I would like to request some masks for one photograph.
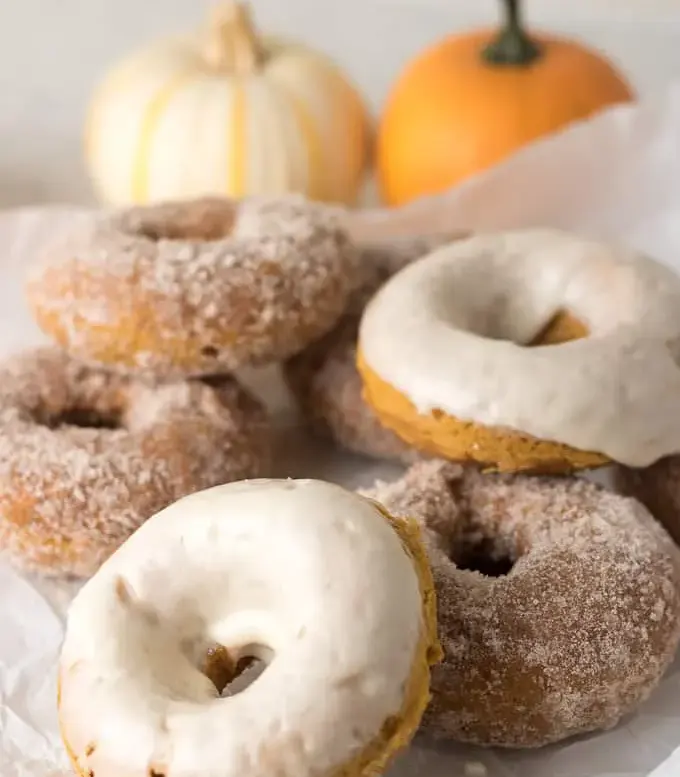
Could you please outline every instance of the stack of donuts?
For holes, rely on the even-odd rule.
[[[87,577],[150,516],[186,494],[220,484],[269,474],[271,454],[271,433],[266,408],[233,374],[241,367],[267,364],[290,356],[333,326],[357,280],[356,253],[332,212],[295,197],[234,201],[212,198],[110,212],[94,212],[87,223],[67,230],[49,245],[28,275],[26,292],[36,322],[55,344],[12,356],[0,369],[0,543],[11,558],[27,567],[51,574]]]
[[[80,777],[261,777],[367,777],[380,773],[416,733],[484,746],[531,748],[614,726],[650,695],[674,659],[680,639],[680,553],[666,527],[680,536],[680,279],[656,261],[628,250],[545,228],[479,235],[444,234],[353,245],[348,214],[293,198],[232,202],[210,199],[98,215],[88,227],[51,246],[28,280],[28,298],[37,321],[57,345],[18,357],[3,368],[0,398],[5,433],[0,441],[3,510],[0,539],[14,556],[42,569],[90,576],[72,603],[59,668],[59,715],[66,750]],[[403,464],[401,478],[356,491],[316,480],[266,478],[271,445],[265,409],[232,375],[241,368],[277,362],[311,429],[354,453]],[[592,472],[607,473],[611,486],[596,483]]]

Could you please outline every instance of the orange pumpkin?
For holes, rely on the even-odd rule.
[[[483,31],[452,36],[432,46],[408,65],[389,95],[380,123],[377,142],[377,176],[382,197],[388,204],[396,205],[449,188],[474,173],[491,166],[525,144],[612,104],[633,100],[634,95],[627,81],[604,57],[580,44],[548,35],[527,35],[520,22],[518,0],[504,0],[507,20],[501,32]]]

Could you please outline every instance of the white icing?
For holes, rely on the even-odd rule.
[[[375,738],[387,717],[400,712],[422,629],[422,602],[416,570],[395,531],[372,503],[335,485],[313,480],[255,480],[221,486],[188,496],[151,518],[105,564],[81,590],[70,609],[60,669],[62,687],[60,713],[64,734],[86,774],[89,768],[98,777],[150,777],[152,771],[174,777],[258,777],[323,775],[339,767]],[[262,674],[242,692],[220,699],[212,683],[196,668],[206,646],[214,642],[244,654],[258,653],[271,661]]]
[[[680,452],[680,280],[671,270],[646,257],[558,231],[533,229],[477,236],[437,250],[398,273],[375,296],[364,313],[359,336],[361,350],[369,368],[411,400],[422,414],[437,408],[460,419],[517,430],[542,439],[560,442],[580,449],[597,451],[631,466],[646,466],[660,457]],[[559,311],[568,311],[587,325],[590,336],[560,345],[528,348],[523,346],[538,335]]]

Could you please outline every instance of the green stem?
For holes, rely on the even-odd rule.
[[[505,24],[496,38],[482,50],[482,57],[488,63],[494,65],[523,67],[529,65],[541,55],[540,47],[525,31],[522,24],[520,10],[520,0],[502,0],[505,11]]]

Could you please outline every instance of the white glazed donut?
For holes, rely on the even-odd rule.
[[[310,480],[254,480],[225,485],[190,495],[152,517],[101,568],[76,596],[70,611],[60,664],[59,716],[64,742],[78,774],[99,777],[266,777],[374,774],[382,769],[391,754],[410,740],[429,698],[429,665],[439,658],[431,580],[415,523],[391,520],[375,503],[332,484]],[[256,657],[267,663],[262,674],[242,691],[224,698],[200,668],[207,651],[216,645],[227,651],[234,663],[244,656]]]
[[[529,229],[471,237],[436,251],[399,272],[374,296],[362,319],[359,338],[359,361],[367,398],[385,423],[403,436],[434,416],[530,436],[533,442],[549,441],[635,466],[644,466],[680,450],[680,280],[670,269],[640,254],[555,230]],[[586,337],[557,345],[528,347],[559,314],[569,314],[587,329]],[[409,442],[425,446],[436,437],[435,420],[431,429]],[[396,408],[401,398],[413,411],[409,426]],[[432,451],[446,456],[446,449]]]

